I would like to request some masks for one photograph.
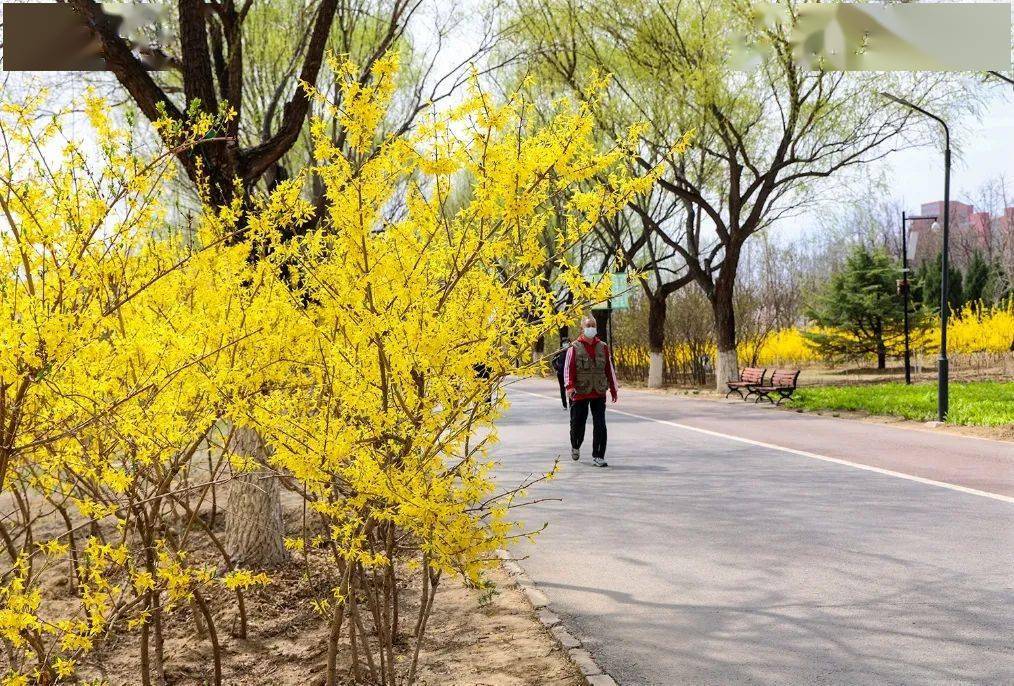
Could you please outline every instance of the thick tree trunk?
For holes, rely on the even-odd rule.
[[[665,333],[664,329],[666,318],[666,299],[664,295],[650,298],[648,301],[649,305],[648,320],[649,367],[647,383],[649,388],[661,388],[664,383],[664,354]]]
[[[878,370],[882,370],[886,369],[886,346],[882,335],[878,334],[876,342],[877,366]]]
[[[729,279],[718,278],[711,303],[713,310],[717,352],[715,369],[716,379],[716,387],[720,390],[726,389],[726,381],[738,380],[739,372],[738,367],[735,314],[733,303],[733,282]]]
[[[270,471],[260,469],[238,475],[230,484],[227,505],[228,514],[226,536],[226,550],[235,566],[258,569],[276,567],[286,562],[288,556],[284,547],[283,536],[284,531],[280,498],[280,488],[278,480]],[[262,463],[266,457],[266,450],[262,438],[255,430],[236,426],[227,449],[238,456],[251,457]]]
[[[596,322],[597,334],[599,338],[611,345],[611,333],[609,329],[610,324],[611,310],[605,309],[597,309],[592,311],[592,315]]]

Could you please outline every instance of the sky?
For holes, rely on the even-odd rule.
[[[980,120],[969,117],[951,124],[952,134],[961,149],[960,156],[953,159],[951,175],[952,197],[960,200],[962,195],[972,193],[985,182],[1002,174],[1006,176],[1014,189],[1014,91],[1008,90],[1002,93],[998,90]],[[943,159],[939,149],[926,147],[892,153],[884,168],[892,172],[891,177],[899,189],[898,196],[909,210],[917,210],[919,203],[943,198]]]
[[[976,193],[983,185],[1002,176],[1006,178],[1010,202],[1014,202],[1014,90],[996,88],[978,117],[968,116],[948,123],[951,130],[952,142],[951,199],[975,205]],[[893,195],[909,213],[918,213],[922,204],[944,199],[944,174],[942,133],[938,143],[894,151],[881,160],[867,164],[862,175],[871,178],[883,177],[888,183]],[[815,204],[804,214],[772,228],[783,239],[790,240],[799,235],[817,232],[840,200],[829,197],[829,201]]]

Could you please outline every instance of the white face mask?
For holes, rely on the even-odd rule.
[[[590,339],[595,337],[597,333],[597,327],[585,327],[583,331],[585,337]]]

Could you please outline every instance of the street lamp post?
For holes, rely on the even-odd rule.
[[[950,212],[949,201],[951,157],[949,128],[943,119],[910,102],[882,91],[880,95],[898,104],[902,105],[933,119],[942,126],[945,136],[944,171],[944,194],[943,227],[941,257],[941,335],[940,352],[938,360],[938,420],[944,422],[948,413],[949,396],[948,392],[949,368],[947,353],[947,329],[949,310],[949,219]]]
[[[907,236],[907,230],[906,215],[904,211],[902,213],[902,260],[903,266],[902,277],[904,332],[904,367],[905,381],[906,385],[911,385],[910,342],[909,297],[910,283],[909,278]]]
[[[924,220],[936,220],[937,216],[918,216],[906,217],[906,211],[902,211],[902,262],[903,266],[901,290],[903,295],[904,315],[904,349],[905,383],[911,384],[910,328],[910,281],[909,254],[910,248],[908,236],[907,221]],[[914,258],[915,247],[913,242],[911,249]],[[912,238],[917,238],[918,234]]]
[[[1004,75],[997,71],[988,71],[989,74],[1014,86],[1014,79]]]

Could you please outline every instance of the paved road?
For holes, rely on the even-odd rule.
[[[531,495],[561,499],[528,507],[521,516],[531,528],[550,523],[535,545],[519,544],[513,550],[565,622],[620,684],[834,684],[890,686],[896,684],[1014,684],[1014,501],[1001,495],[996,498],[935,485],[924,480],[953,481],[961,488],[1007,493],[1012,481],[1014,450],[1007,444],[627,391],[609,417],[609,470],[565,459],[560,477]],[[512,408],[499,424],[501,442],[496,451],[505,484],[546,469],[555,457],[566,454],[566,415],[550,382],[524,381],[511,387]],[[916,480],[701,432],[701,428],[811,452],[838,435],[843,447],[819,452],[832,458],[873,464],[874,468],[911,473],[930,463],[933,475],[914,473]]]

